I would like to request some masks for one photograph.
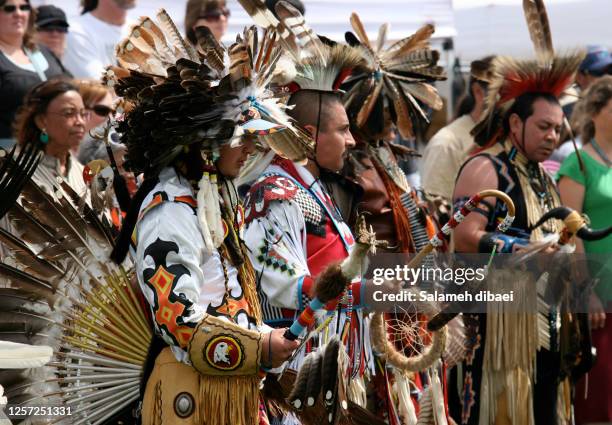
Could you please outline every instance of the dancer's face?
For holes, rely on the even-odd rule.
[[[350,131],[349,121],[343,105],[340,101],[335,101],[326,108],[326,112],[322,114],[316,149],[316,157],[318,165],[330,171],[338,171],[342,169],[348,150],[355,146],[355,141]],[[311,126],[307,126],[313,136],[317,136],[316,127]]]
[[[527,118],[524,122],[514,113],[510,118],[510,128],[513,138],[529,160],[537,162],[541,162],[548,159],[557,146],[559,141],[563,122],[563,113],[562,109],[558,104],[554,104],[544,99],[537,99],[533,104],[533,114]]]
[[[230,147],[228,144],[220,148],[220,156],[216,163],[217,168],[222,175],[228,178],[232,179],[237,177],[249,156],[255,152],[255,142],[253,138],[249,137],[243,137],[241,144],[236,147]]]

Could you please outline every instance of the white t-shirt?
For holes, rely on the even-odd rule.
[[[421,182],[425,191],[434,195],[440,195],[452,203],[452,196],[455,184],[455,180],[463,162],[467,159],[471,150],[475,147],[473,136],[469,133],[476,124],[468,113],[438,131],[427,144],[421,160]]]
[[[106,66],[116,64],[115,46],[127,33],[128,25],[120,26],[112,25],[96,18],[90,12],[70,20],[70,30],[67,35],[67,45],[63,62],[66,68],[77,78],[85,78],[100,79]]]

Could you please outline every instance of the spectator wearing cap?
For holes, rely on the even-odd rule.
[[[116,63],[115,48],[116,44],[127,34],[128,28],[126,24],[127,11],[135,6],[137,0],[82,0],[83,14],[71,21],[70,31],[67,36],[67,44],[64,62],[66,66],[76,78],[83,78],[100,79],[106,67]]]
[[[227,30],[230,13],[225,0],[189,0],[186,5],[185,20],[185,28],[187,37],[190,42],[195,45],[197,41],[195,34],[195,28],[202,26],[208,27],[217,41],[221,41]]]
[[[0,0],[0,142],[0,146],[6,147],[14,144],[12,127],[16,111],[21,106],[24,96],[31,88],[48,79],[66,74],[65,70],[58,58],[47,47],[37,45],[34,41],[34,29],[35,15],[28,0]]]
[[[603,76],[609,74],[612,69],[612,55],[608,49],[603,46],[589,46],[587,55],[581,64],[577,75],[576,76],[576,83],[580,88],[583,91],[587,90],[593,83]]]
[[[66,36],[69,25],[67,21],[66,16],[63,10],[53,5],[44,5],[36,8],[36,20],[35,24],[36,32],[36,40],[38,44],[46,46],[61,60],[64,54],[66,43]]]
[[[457,174],[461,166],[471,151],[475,146],[474,139],[470,132],[481,117],[484,110],[488,86],[488,82],[491,78],[493,55],[471,62],[469,89],[466,99],[462,102],[462,115],[448,125],[439,130],[426,145],[421,163],[421,180],[423,188],[428,194],[441,197],[450,204]]]
[[[609,74],[612,69],[612,55],[606,47],[598,45],[587,46],[587,54],[580,66],[575,78],[575,85],[568,91],[568,95],[561,99],[561,103],[565,114],[569,119],[577,102],[580,93],[587,90],[593,83],[603,76]]]
[[[597,45],[587,46],[587,54],[580,66],[575,78],[575,83],[560,100],[564,113],[570,122],[574,134],[579,133],[579,124],[583,119],[579,113],[581,109],[579,100],[581,95],[595,82],[605,75],[612,74],[612,55],[610,51],[603,46]],[[544,164],[547,169],[553,173],[557,172],[561,163],[575,150],[574,145],[569,138],[570,134],[565,134],[562,138],[563,143],[553,153],[547,162]],[[575,137],[577,149],[582,147],[582,142],[580,137]]]

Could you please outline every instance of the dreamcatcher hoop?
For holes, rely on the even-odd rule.
[[[375,312],[371,320],[371,337],[373,346],[388,363],[400,370],[407,372],[417,372],[422,371],[433,365],[442,355],[445,349],[448,335],[447,325],[435,331],[422,330],[430,335],[430,343],[423,345],[421,350],[414,355],[406,356],[403,351],[397,348],[394,340],[390,340],[390,336],[386,329],[388,325],[383,313]],[[494,197],[504,202],[507,208],[507,215],[497,227],[497,231],[504,232],[511,226],[515,215],[515,207],[510,197],[503,192],[491,189],[482,191],[471,197],[453,216],[417,255],[408,264],[409,268],[416,268],[433,249],[442,245],[444,238],[470,214],[484,198]],[[426,315],[428,320],[437,313],[432,305],[425,303],[419,306],[423,309],[417,313]],[[408,330],[416,327],[415,323],[406,323],[404,329]]]
[[[435,332],[428,332],[425,328],[426,321],[419,320],[402,322],[397,315],[391,320],[386,320],[383,313],[375,313],[372,318],[371,323],[371,336],[373,345],[377,352],[390,364],[404,372],[417,372],[425,370],[432,365],[440,358],[446,347],[447,335],[447,329],[445,327]],[[390,327],[400,331],[400,336],[409,340],[419,332],[424,332],[428,334],[425,339],[427,342],[420,346],[421,350],[413,350],[416,354],[408,356],[404,354],[404,350],[398,349],[396,343],[399,338],[395,338],[390,335],[388,329]],[[424,314],[428,317],[431,317],[432,313],[427,313],[419,311],[420,316]],[[398,326],[389,325],[393,322],[398,322]],[[411,313],[405,312],[406,316],[410,317]]]

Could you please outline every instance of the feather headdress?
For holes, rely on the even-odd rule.
[[[519,60],[504,56],[499,56],[494,59],[492,65],[492,75],[489,84],[484,117],[472,131],[477,143],[483,145],[493,141],[497,138],[504,113],[511,107],[515,99],[524,94],[532,92],[547,93],[559,97],[572,83],[585,54],[582,50],[563,56],[557,56],[554,51],[548,18],[543,0],[523,0],[523,7],[527,25],[534,48],[536,58],[532,60]]]
[[[127,164],[133,171],[158,170],[167,165],[188,145],[198,144],[200,149],[212,151],[225,144],[235,142],[244,134],[259,136],[269,136],[290,128],[290,138],[300,135],[285,112],[275,92],[267,88],[275,77],[276,66],[284,50],[275,31],[266,30],[260,38],[256,27],[247,28],[228,49],[218,43],[208,28],[202,26],[196,30],[197,46],[193,47],[183,38],[166,12],[162,9],[157,15],[157,22],[149,18],[141,18],[140,23],[132,29],[129,36],[118,45],[117,54],[120,67],[111,67],[106,74],[107,81],[114,86],[117,93],[135,106],[119,126],[123,141],[128,148]]]
[[[263,0],[239,0],[241,4],[258,25],[276,33],[279,40],[285,48],[285,55],[279,60],[283,65],[276,71],[276,83],[282,87],[285,94],[291,94],[304,90],[335,93],[339,93],[341,84],[363,60],[359,52],[349,46],[331,46],[323,42],[308,25],[299,11],[287,2],[281,1],[275,5],[276,16],[268,9]],[[297,136],[289,138],[281,136],[269,141],[268,145],[279,155],[296,162],[301,162],[314,157],[315,143],[307,133],[298,129]]]
[[[356,71],[346,84],[348,91],[345,97],[345,105],[356,120],[356,125],[367,133],[380,134],[383,130],[385,101],[393,112],[392,116],[402,137],[407,138],[412,136],[412,119],[422,119],[427,121],[427,117],[419,102],[436,110],[442,108],[442,101],[436,90],[429,82],[446,79],[444,69],[437,65],[439,53],[431,49],[429,42],[435,28],[430,24],[425,25],[412,35],[396,42],[385,49],[388,23],[380,27],[376,44],[372,44],[358,15],[353,13],[350,19],[354,33],[346,32],[346,41],[353,46],[357,46],[364,60],[365,66]]]
[[[162,168],[174,162],[179,155],[192,149],[196,153],[181,156],[181,168],[191,169],[193,179],[198,179],[198,217],[206,248],[210,252],[220,246],[224,238],[220,208],[219,190],[214,162],[218,158],[220,146],[239,144],[243,135],[258,137],[263,144],[280,152],[279,145],[307,146],[311,144],[309,136],[297,128],[286,114],[277,92],[270,89],[270,84],[276,77],[276,67],[284,50],[275,31],[267,29],[261,37],[256,27],[246,28],[227,49],[218,43],[208,28],[196,28],[197,47],[193,47],[184,40],[165,11],[161,10],[157,15],[157,23],[149,18],[142,18],[139,24],[132,29],[128,38],[120,43],[116,53],[121,67],[109,68],[106,78],[120,96],[132,103],[133,107],[117,127],[128,150],[126,167],[137,173],[144,172],[151,182]],[[124,256],[137,215],[133,210],[125,222],[113,258],[118,262]],[[193,166],[186,164],[197,164],[201,154],[203,163]],[[151,190],[150,185],[142,185],[146,189]]]
[[[257,24],[275,32],[286,47],[286,53],[294,58],[294,67],[289,78],[285,77],[286,84],[290,92],[295,92],[299,90],[312,90],[328,92],[338,92],[341,84],[362,61],[361,56],[357,50],[341,46],[331,46],[323,42],[310,27],[297,9],[287,2],[279,1],[275,6],[276,16],[268,10],[263,0],[239,0],[241,4]]]

